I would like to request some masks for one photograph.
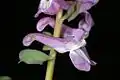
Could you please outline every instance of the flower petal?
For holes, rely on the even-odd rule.
[[[74,42],[68,42],[66,45],[67,49],[71,50],[69,51],[74,51],[72,50],[76,51],[81,47],[85,46],[86,45],[86,41],[83,39],[78,42],[74,40]]]
[[[91,16],[88,12],[85,12],[85,19],[82,19],[79,23],[79,28],[83,29],[84,31],[89,32],[91,28],[94,24],[93,20]]]
[[[77,49],[73,51],[72,52],[71,50],[69,55],[71,60],[74,65],[78,70],[89,71],[90,69],[90,65],[96,65],[96,62],[95,62],[91,60],[90,59],[90,58],[87,51],[85,47],[81,47],[80,49]]]
[[[82,53],[77,53],[73,51],[71,51],[69,55],[72,62],[75,67],[79,70],[86,71],[90,71],[90,67],[91,67],[89,63],[80,55]]]
[[[72,35],[75,37],[73,39],[77,41],[78,41],[82,40],[85,34],[84,30],[77,28],[79,29],[75,29],[72,31]]]
[[[97,63],[92,60],[91,60],[89,56],[86,48],[84,47],[79,48],[81,49],[90,61],[91,66],[92,65],[96,65]]]
[[[52,15],[56,14],[60,8],[60,5],[59,4],[54,1],[56,0],[48,0],[50,1],[45,0],[41,0],[39,4],[38,10],[36,14],[35,13],[35,17],[38,17],[39,14],[43,12],[43,13],[47,14]],[[48,3],[48,4],[47,5],[47,3]]]
[[[38,32],[39,30],[41,32],[47,25],[51,25],[49,26],[53,27],[55,26],[55,20],[54,19],[49,17],[45,17],[45,18],[40,19],[37,24],[37,28],[36,26]]]
[[[39,6],[37,13],[36,12],[35,17],[39,17],[37,16],[42,12],[46,14],[53,15],[54,15],[58,12],[60,8],[65,9],[65,10],[69,8],[70,5],[65,1],[63,0],[48,0],[50,1],[45,0],[41,0]]]
[[[39,32],[40,30],[40,32],[44,30],[44,29],[47,25],[51,25],[49,26],[53,28],[55,27],[55,20],[54,19],[49,17],[45,17],[45,18],[40,19],[37,24],[37,27],[36,27]],[[62,33],[66,31],[72,32],[71,31],[74,29],[69,27],[69,26],[62,24]],[[68,32],[66,32],[66,33],[67,33]]]
[[[26,46],[30,46],[31,45],[34,40],[35,42],[35,40],[44,44],[55,49],[56,50],[60,53],[64,53],[69,51],[77,49],[86,44],[85,42],[83,43],[79,42],[81,41],[75,41],[77,40],[71,39],[71,40],[66,38],[65,40],[65,38],[61,38],[53,37],[39,33],[30,33],[32,34],[28,34],[28,35],[24,37],[23,41],[23,45]],[[84,40],[80,40],[82,41]]]
[[[69,51],[69,49],[67,49],[66,44],[70,42],[70,40],[59,38],[54,37],[50,37],[50,36],[39,33],[30,33],[32,34],[28,34],[28,35],[24,37],[23,41],[23,45],[26,46],[30,46],[31,45],[34,40],[35,42],[35,40],[44,44],[53,48],[59,52],[59,53],[63,53]]]
[[[84,52],[80,49],[76,49],[75,51],[78,55],[82,57],[90,64],[91,64],[90,59],[89,60],[88,56],[86,56]]]
[[[43,12],[43,13],[51,15],[55,15],[59,10],[60,9],[60,5],[57,3],[53,1],[53,2],[49,8]]]
[[[70,7],[69,3],[68,3],[64,0],[55,0],[60,6],[61,8],[66,10]]]
[[[81,5],[79,10],[79,14],[80,13],[84,12],[88,10],[93,6],[98,3],[99,0],[77,0],[80,5]]]

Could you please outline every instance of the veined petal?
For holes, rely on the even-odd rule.
[[[71,60],[73,64],[78,70],[89,71],[90,71],[90,65],[96,65],[96,62],[95,62],[91,60],[85,47],[81,47],[80,49],[77,49],[69,52],[71,53],[69,55]]]
[[[77,49],[73,51],[75,52],[80,56],[84,58],[89,64],[91,64],[90,59],[89,60],[88,56],[86,56],[84,52],[80,49]]]
[[[90,65],[80,54],[81,53],[77,53],[73,51],[72,50],[69,54],[69,56],[74,66],[79,70],[86,71],[90,71],[91,66]]]

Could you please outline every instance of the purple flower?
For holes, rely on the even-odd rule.
[[[69,55],[71,60],[73,64],[78,70],[89,71],[90,69],[90,64],[93,65],[97,64],[95,62],[90,60],[90,58],[86,55],[88,55],[87,52],[86,52],[82,49],[80,49],[86,45],[86,43],[84,39],[79,42],[75,42],[74,40],[67,40],[63,38],[64,39],[60,38],[50,37],[51,36],[44,35],[40,33],[30,33],[32,34],[28,34],[23,40],[24,47],[25,46],[29,46],[34,40],[35,42],[35,40],[40,42],[53,48],[60,53],[64,53],[69,51],[70,52]]]
[[[78,29],[68,27],[67,25],[62,24],[62,32],[60,33],[64,33],[60,35],[63,35],[64,39],[71,39],[69,40],[73,39],[77,41],[80,40],[81,40],[82,36],[84,35],[84,31],[83,30],[78,28]],[[45,18],[39,20],[37,24],[37,30],[41,32],[47,25],[50,25],[53,29],[55,25],[55,20],[49,17],[45,17]],[[81,25],[80,24],[80,26],[81,26]]]
[[[83,13],[85,14],[85,19],[83,19],[80,21],[78,26],[80,26],[76,29],[77,28],[70,28],[69,26],[62,24],[62,32],[60,33],[64,33],[60,35],[64,35],[62,36],[66,39],[73,39],[77,41],[81,40],[87,33],[88,35],[91,28],[94,24],[93,20],[91,16],[88,12]],[[50,25],[53,29],[55,25],[55,20],[54,19],[49,17],[45,17],[45,18],[40,19],[37,24],[37,30],[41,32],[47,25]]]
[[[90,69],[90,65],[94,65],[97,64],[93,61],[91,61],[85,48],[86,43],[85,38],[86,33],[88,34],[93,24],[93,21],[90,14],[86,12],[85,15],[85,21],[84,19],[79,22],[79,27],[76,29],[71,28],[63,24],[62,27],[62,32],[60,32],[64,34],[61,34],[63,38],[58,38],[49,36],[44,34],[38,33],[31,33],[24,37],[23,42],[24,46],[29,46],[31,45],[34,40],[35,42],[35,40],[40,42],[48,46],[53,48],[60,53],[70,52],[69,55],[71,60],[74,65],[78,70],[89,71]],[[38,31],[42,31],[47,25],[50,25],[53,29],[55,25],[55,20],[51,18],[47,17],[44,18],[38,21],[37,28]]]
[[[69,8],[70,5],[65,1],[63,0],[41,0],[38,8],[38,11],[35,15],[35,17],[38,17],[39,14],[43,12],[43,13],[51,15],[55,15],[59,10],[60,8],[65,9],[65,10]]]

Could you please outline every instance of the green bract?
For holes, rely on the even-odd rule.
[[[26,50],[22,50],[19,55],[20,61],[21,63],[22,61],[28,64],[38,64],[42,65],[44,61],[46,61],[52,59],[51,57],[47,55],[43,52],[37,50],[29,49],[24,49]]]

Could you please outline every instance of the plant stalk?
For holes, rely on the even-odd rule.
[[[54,68],[55,64],[56,54],[55,50],[53,48],[50,50],[50,54],[49,55],[55,58],[53,59],[48,61],[47,66],[46,75],[45,80],[52,80],[53,78]],[[56,16],[56,21],[53,35],[55,37],[60,37],[61,28],[63,21],[61,18],[63,13],[62,9],[60,9]]]

